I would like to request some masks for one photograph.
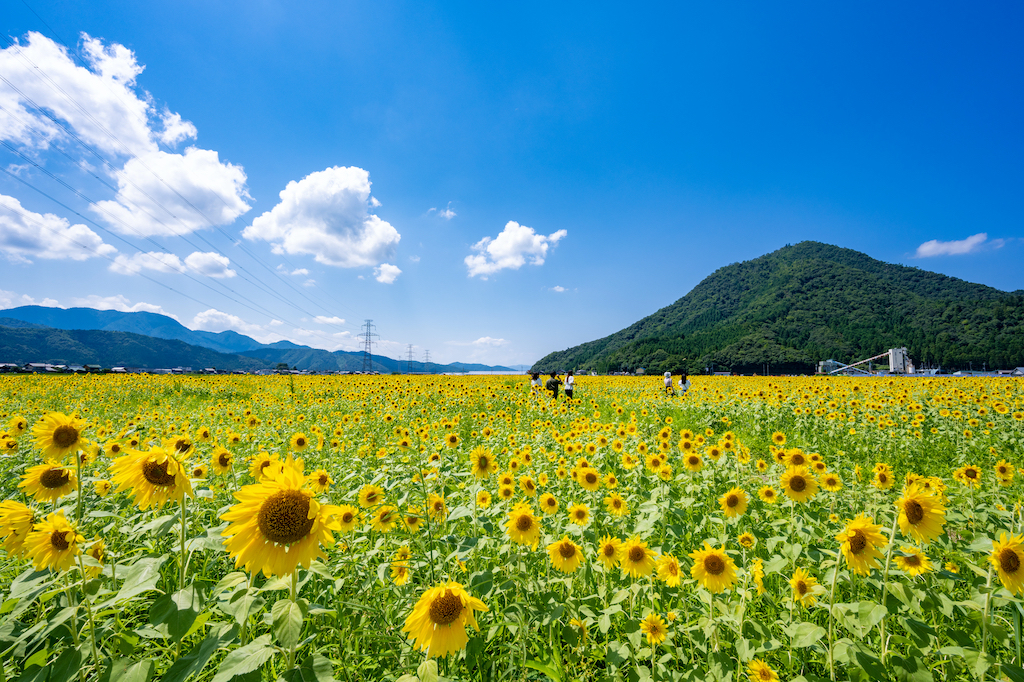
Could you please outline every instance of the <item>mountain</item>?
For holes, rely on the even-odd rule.
[[[142,367],[213,366],[226,369],[273,367],[280,363],[305,371],[362,371],[363,356],[361,352],[331,351],[299,345],[285,340],[263,345],[252,338],[230,330],[217,333],[188,329],[172,318],[151,312],[122,312],[78,307],[68,309],[33,306],[24,306],[0,311],[0,325],[9,328],[80,331],[126,332],[162,340],[175,340],[199,349],[216,351],[234,357],[229,361],[196,351],[191,359],[172,363],[167,361],[153,365],[146,362],[115,361],[114,365],[87,358],[112,357],[116,344],[112,337],[71,335],[40,335],[39,354],[55,354],[53,357],[69,356],[63,361],[77,364],[104,364],[104,366],[125,365]],[[384,356],[373,355],[372,370],[384,373],[403,371],[443,373],[443,372],[498,371],[514,372],[508,367],[456,362],[444,365],[413,362],[410,369],[407,363]],[[0,343],[0,362],[17,362],[16,357],[30,357],[23,362],[46,362],[50,360],[31,353],[31,347],[15,345],[9,347]],[[159,357],[151,353],[141,353],[138,358],[153,358]],[[170,347],[150,344],[162,352]],[[139,351],[137,340],[132,341],[134,350]]]
[[[36,326],[26,327],[0,326],[0,361],[21,364],[29,362],[46,362],[54,364],[96,364],[107,368],[118,366],[150,368],[171,368],[179,366],[190,366],[196,369],[208,367],[230,370],[254,370],[268,367],[267,363],[257,359],[231,354],[220,353],[211,349],[190,345],[182,341],[162,339],[129,332],[117,332],[97,330],[63,330]]]
[[[744,373],[764,373],[766,363],[773,373],[811,372],[818,361],[830,358],[848,363],[878,354],[889,348],[906,346],[915,364],[941,364],[944,368],[955,369],[986,363],[990,367],[1024,366],[1024,289],[1010,293],[920,269],[884,263],[857,251],[809,241],[787,246],[762,257],[719,268],[678,301],[609,336],[545,356],[532,367],[534,371],[573,368],[607,371],[645,369],[648,373],[677,372],[701,373],[709,366]]]

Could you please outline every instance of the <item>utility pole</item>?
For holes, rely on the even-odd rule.
[[[373,333],[374,327],[372,319],[366,319],[364,322],[364,331],[358,336],[364,340],[363,361],[363,372],[372,372],[372,346],[374,338],[380,338],[377,334]]]
[[[409,343],[408,346],[407,369],[407,373],[411,373],[411,363],[413,360],[413,344]]]
[[[424,364],[424,370],[429,372],[427,365],[429,365],[430,361],[430,351],[426,349],[425,353]]]

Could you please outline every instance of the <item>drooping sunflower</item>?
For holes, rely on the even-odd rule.
[[[747,675],[750,682],[779,682],[778,674],[767,664],[761,660],[755,658],[748,663],[747,670]]]
[[[390,570],[391,578],[394,584],[398,586],[406,585],[412,574],[406,561],[394,561],[391,563]]]
[[[604,502],[606,510],[611,516],[620,517],[626,515],[628,512],[628,506],[624,498],[617,493],[614,492],[604,498]]]
[[[620,553],[618,558],[623,577],[628,575],[634,578],[649,576],[654,570],[656,566],[655,552],[648,547],[647,542],[642,540],[639,536],[634,536],[621,544]]]
[[[384,493],[383,489],[376,485],[372,484],[367,484],[362,487],[358,494],[358,502],[361,507],[366,508],[372,507],[382,503],[384,499]]]
[[[657,645],[663,642],[667,635],[667,625],[663,619],[657,613],[650,613],[640,622],[640,630],[646,635],[648,643],[653,646]]]
[[[419,599],[405,622],[403,632],[408,633],[413,641],[414,648],[424,651],[428,657],[444,657],[464,649],[468,641],[465,629],[467,624],[480,631],[475,616],[475,611],[488,611],[487,606],[480,600],[470,595],[459,582],[450,581],[446,583],[441,583],[427,590]]]
[[[486,478],[492,474],[497,473],[499,469],[496,459],[488,449],[482,446],[478,446],[471,451],[469,457],[471,465],[471,471],[474,476],[479,479]]]
[[[861,514],[854,519],[849,520],[844,530],[836,535],[836,540],[841,543],[841,549],[851,569],[860,575],[868,575],[871,569],[878,567],[882,554],[879,549],[887,544],[887,540],[881,532],[881,526],[873,523],[871,517]]]
[[[338,517],[341,508],[331,505],[320,505],[311,491],[305,487],[306,478],[292,467],[284,467],[278,473],[260,483],[244,486],[233,495],[239,501],[220,517],[231,524],[221,533],[230,557],[236,558],[236,567],[244,566],[251,574],[261,570],[266,577],[273,575],[284,576],[292,574],[299,565],[308,568],[312,559],[327,558],[320,545],[332,546],[334,542],[332,531],[342,530]]]
[[[613,569],[618,562],[621,552],[622,542],[620,539],[607,535],[600,539],[597,555],[607,571]]]
[[[899,511],[898,523],[903,534],[922,544],[927,545],[939,537],[942,533],[945,522],[945,508],[936,494],[925,490],[918,485],[911,485],[904,489],[903,496],[896,501],[896,507]]]
[[[582,548],[571,540],[566,535],[562,539],[547,546],[547,550],[551,559],[553,566],[558,570],[564,573],[571,573],[577,570],[581,563],[583,557]]]
[[[447,518],[448,510],[445,499],[442,495],[432,493],[428,496],[427,505],[427,511],[430,519],[440,522],[444,522]]]
[[[530,497],[536,496],[537,490],[536,483],[532,477],[524,475],[520,477],[519,482],[520,488],[524,494]]]
[[[765,590],[763,583],[764,573],[764,568],[762,559],[758,558],[753,561],[750,570],[750,574],[757,588],[758,595],[763,594]]]
[[[657,577],[661,580],[669,587],[676,587],[681,581],[682,573],[678,559],[674,555],[666,554],[660,557],[657,561]]]
[[[589,506],[585,504],[579,503],[573,505],[568,508],[567,513],[571,522],[576,525],[585,526],[589,524],[590,518],[590,513]]]
[[[131,488],[135,497],[135,504],[144,511],[152,506],[161,507],[169,501],[182,499],[184,495],[193,496],[193,492],[188,471],[184,470],[179,461],[159,446],[149,451],[131,451],[111,463],[112,480],[118,487],[116,493]]]
[[[510,538],[517,544],[530,545],[532,549],[536,549],[540,535],[540,521],[534,514],[529,504],[522,503],[517,505],[509,512],[506,524],[506,530]]]
[[[539,506],[541,511],[546,515],[551,515],[557,512],[559,508],[559,503],[553,494],[549,493],[544,493],[539,500]]]
[[[34,568],[38,571],[50,568],[56,571],[64,571],[71,567],[81,552],[80,544],[85,540],[65,518],[63,510],[49,515],[43,522],[36,523],[24,541],[24,550],[33,563]]]
[[[68,416],[59,412],[45,414],[32,428],[32,432],[36,447],[40,449],[44,457],[50,460],[58,461],[83,446],[84,440],[82,433],[87,425],[86,421],[73,416]]]
[[[711,592],[716,594],[725,591],[736,581],[736,568],[732,559],[721,549],[711,547],[709,543],[705,542],[703,548],[690,553],[689,556],[695,561],[690,573],[700,584]]]
[[[22,415],[14,415],[9,420],[7,424],[7,429],[13,436],[19,436],[27,430],[28,426],[27,420]]]
[[[990,562],[997,571],[1002,584],[1012,595],[1024,591],[1024,535],[1008,535],[1002,532],[999,541],[993,542],[993,549],[990,555]]]
[[[780,486],[786,496],[800,503],[806,503],[816,495],[818,487],[817,479],[804,467],[796,467],[790,466],[780,478]]]
[[[3,539],[3,546],[8,555],[12,557],[19,557],[25,552],[25,540],[32,531],[35,524],[35,513],[33,509],[20,502],[12,500],[0,501],[0,535]]]
[[[53,502],[77,489],[78,480],[74,469],[51,462],[47,462],[28,468],[18,486],[38,502]]]
[[[907,574],[915,577],[931,571],[933,567],[931,562],[928,558],[920,549],[910,546],[900,546],[900,553],[895,555],[893,558],[898,568]]]
[[[818,584],[816,579],[807,572],[804,568],[800,567],[795,572],[790,581],[793,594],[793,601],[799,603],[805,607],[813,606],[816,602],[816,595]]]
[[[774,488],[770,486],[762,486],[758,492],[759,499],[768,504],[772,504],[776,503],[778,499],[778,495]]]
[[[719,503],[724,513],[727,518],[737,518],[745,513],[747,508],[749,499],[746,492],[742,488],[734,487],[719,498]]]
[[[86,564],[85,571],[88,578],[95,578],[102,572],[106,557],[106,546],[104,540],[97,537],[84,553],[100,566],[95,566]]]

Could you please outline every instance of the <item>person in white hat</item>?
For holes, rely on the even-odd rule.
[[[664,374],[664,382],[665,390],[666,394],[674,396],[675,394],[673,389],[672,384],[671,372],[666,371]]]

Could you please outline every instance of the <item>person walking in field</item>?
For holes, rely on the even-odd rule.
[[[553,399],[557,400],[559,388],[562,384],[562,382],[558,377],[556,372],[552,371],[549,378],[544,386],[547,390],[551,391]]]
[[[566,397],[571,400],[573,396],[574,382],[574,370],[569,370],[566,377],[565,382],[565,388],[564,388]]]

